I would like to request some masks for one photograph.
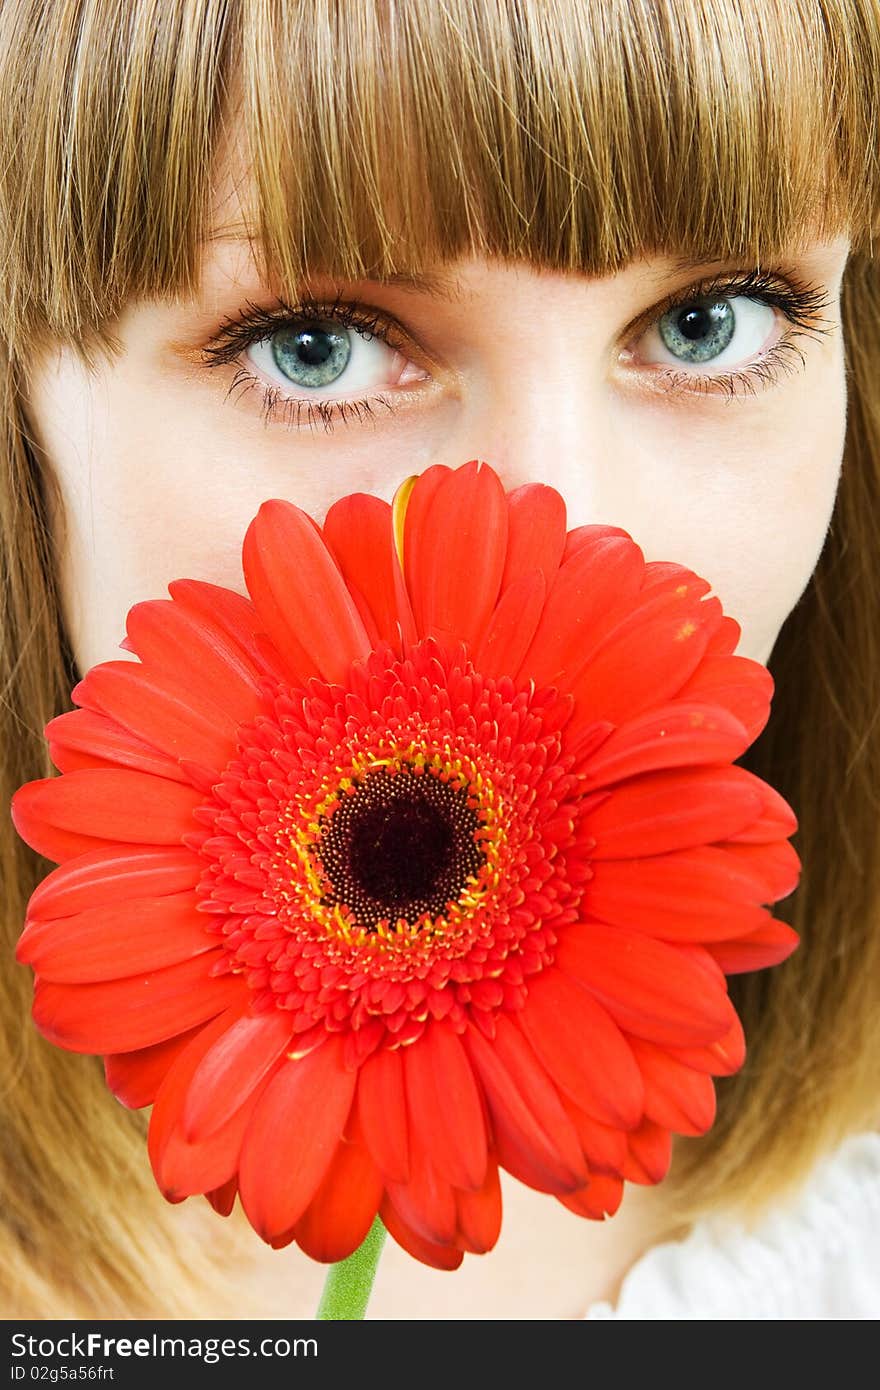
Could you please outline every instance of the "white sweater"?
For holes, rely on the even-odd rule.
[[[775,1320],[880,1319],[880,1133],[870,1132],[849,1137],[838,1150],[818,1164],[806,1185],[792,1201],[779,1207],[751,1231],[727,1217],[715,1216],[698,1221],[684,1240],[656,1245],[639,1258],[624,1278],[616,1304],[596,1302],[587,1310],[586,1319],[771,1319]]]

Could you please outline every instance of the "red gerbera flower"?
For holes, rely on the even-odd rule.
[[[378,1211],[395,1240],[423,1262],[448,1269],[495,1244],[502,1221],[498,1166],[581,1214],[600,1219],[618,1209],[624,1180],[655,1184],[667,1171],[672,1133],[702,1134],[714,1121],[714,1077],[740,1067],[745,1046],[724,975],[780,962],[798,940],[766,907],[796,887],[800,863],[788,839],[798,823],[785,800],[734,761],[764,729],[774,682],[761,664],[732,654],[741,631],[700,577],[677,563],[649,562],[625,530],[596,524],[566,532],[564,501],[553,488],[532,483],[506,494],[494,470],[474,460],[456,470],[436,465],[398,490],[394,506],[362,493],[337,501],[320,527],[288,501],[265,501],[243,539],[245,596],[201,580],[174,580],[168,598],[134,605],[122,646],[140,658],[96,664],[71,693],[78,708],[51,720],[45,731],[59,776],[26,783],[11,801],[17,832],[58,865],[33,892],[17,956],[35,969],[34,1020],[44,1036],[67,1049],[104,1055],[108,1085],[127,1107],[152,1106],[148,1150],[158,1185],[171,1202],[202,1192],[224,1214],[238,1194],[253,1228],[276,1248],[295,1241],[316,1260],[339,1261],[360,1245]]]

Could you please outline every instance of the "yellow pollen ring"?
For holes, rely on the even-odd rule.
[[[394,943],[409,947],[428,935],[440,936],[474,913],[500,881],[502,849],[506,841],[506,805],[488,776],[481,773],[467,756],[463,757],[445,741],[441,751],[426,752],[423,745],[412,740],[406,745],[382,736],[379,741],[379,756],[374,749],[354,754],[345,772],[338,766],[331,786],[326,781],[316,798],[287,807],[293,815],[286,834],[278,837],[286,857],[292,849],[300,872],[287,879],[295,895],[300,899],[300,908],[314,921],[323,925],[328,934],[349,944],[375,947]],[[355,794],[358,784],[371,769],[382,767],[394,776],[406,766],[423,773],[428,769],[455,786],[477,787],[481,795],[468,797],[468,802],[478,813],[481,823],[473,834],[485,858],[476,875],[469,874],[456,902],[449,902],[446,913],[430,918],[424,913],[413,923],[400,916],[393,924],[383,917],[371,931],[358,925],[345,904],[321,902],[328,890],[315,849],[323,833],[321,824],[340,803],[340,794]]]

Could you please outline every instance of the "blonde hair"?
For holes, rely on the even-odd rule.
[[[5,0],[0,15],[0,209],[0,415],[5,463],[0,479],[0,759],[3,804],[24,781],[55,774],[41,730],[70,704],[75,667],[62,620],[46,510],[57,485],[27,425],[24,375],[40,342],[71,343],[87,363],[119,349],[112,322],[129,299],[195,292],[219,140],[237,131],[254,171],[254,248],[291,288],[319,269],[343,278],[408,274],[466,254],[514,258],[554,270],[604,276],[652,252],[768,263],[806,232],[852,237],[842,296],[849,403],[843,472],[827,542],[806,591],[784,625],[769,663],[777,687],[769,726],[740,762],[777,787],[799,815],[800,887],[775,910],[801,933],[801,948],[781,967],[730,981],[750,1047],[744,1071],[718,1083],[719,1119],[705,1138],[678,1141],[669,1186],[686,1221],[726,1202],[752,1212],[801,1181],[817,1157],[850,1131],[877,1123],[880,989],[880,281],[872,246],[880,209],[880,15],[875,0],[452,0],[343,4],[333,0]],[[145,1155],[146,1112],[126,1112],[106,1091],[100,1059],[68,1054],[44,1042],[31,1023],[32,975],[12,961],[30,892],[53,865],[23,844],[8,820],[0,841],[5,968],[0,1063],[4,1143],[0,1190],[0,1277],[18,1316],[244,1316],[229,1294],[224,1252],[236,1231],[202,1204],[188,1217],[159,1197]],[[200,1236],[180,1246],[184,1221]]]

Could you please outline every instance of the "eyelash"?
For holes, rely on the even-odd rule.
[[[242,366],[240,354],[254,343],[263,340],[284,327],[296,327],[307,321],[330,320],[355,330],[368,339],[375,336],[395,350],[407,353],[407,336],[389,315],[338,294],[332,302],[306,296],[293,306],[280,300],[274,309],[266,309],[247,299],[244,313],[224,319],[217,334],[201,354],[204,364],[211,368],[230,363],[239,366],[226,398],[239,386],[261,389],[263,424],[281,418],[289,428],[299,427],[303,413],[310,428],[319,422],[332,432],[334,416],[347,425],[353,415],[358,421],[375,416],[374,405],[384,406],[393,415],[397,408],[386,393],[361,399],[316,400],[286,396],[278,387],[269,386]],[[658,370],[664,393],[675,396],[714,391],[726,394],[728,403],[737,397],[737,386],[754,396],[758,380],[766,388],[778,383],[780,370],[790,374],[796,369],[790,358],[798,358],[803,368],[807,360],[793,341],[796,336],[828,335],[834,326],[819,315],[832,301],[817,287],[804,284],[791,272],[754,270],[715,276],[668,296],[641,322],[640,333],[671,310],[707,300],[745,296],[778,308],[797,331],[789,331],[750,368],[718,375]]]
[[[264,425],[281,416],[288,428],[299,427],[303,410],[309,427],[320,421],[328,434],[333,428],[333,418],[337,415],[347,425],[346,411],[359,419],[375,415],[374,404],[384,405],[391,415],[397,408],[385,393],[358,400],[311,400],[286,396],[279,388],[267,385],[242,366],[239,354],[252,344],[261,341],[284,327],[296,327],[307,321],[330,320],[355,330],[368,339],[375,336],[392,348],[404,353],[408,347],[406,335],[389,316],[339,294],[332,302],[304,296],[295,306],[280,301],[275,309],[266,309],[246,299],[246,311],[239,316],[226,318],[209,346],[203,349],[202,358],[210,368],[232,362],[239,368],[227,392],[227,398],[239,385],[248,390],[257,385],[262,395],[262,416]]]
[[[641,322],[640,333],[672,310],[699,302],[741,297],[751,298],[779,309],[796,331],[789,331],[750,367],[718,375],[661,370],[657,375],[665,385],[665,392],[674,396],[718,391],[726,395],[728,405],[737,395],[736,387],[742,385],[743,393],[756,394],[756,382],[761,382],[765,389],[779,383],[781,370],[789,375],[796,370],[790,358],[798,358],[802,368],[806,366],[806,357],[793,340],[799,336],[818,338],[834,332],[834,321],[821,319],[821,311],[829,307],[832,301],[819,286],[804,284],[793,271],[755,269],[745,272],[720,274],[669,296],[651,310],[650,317]]]

